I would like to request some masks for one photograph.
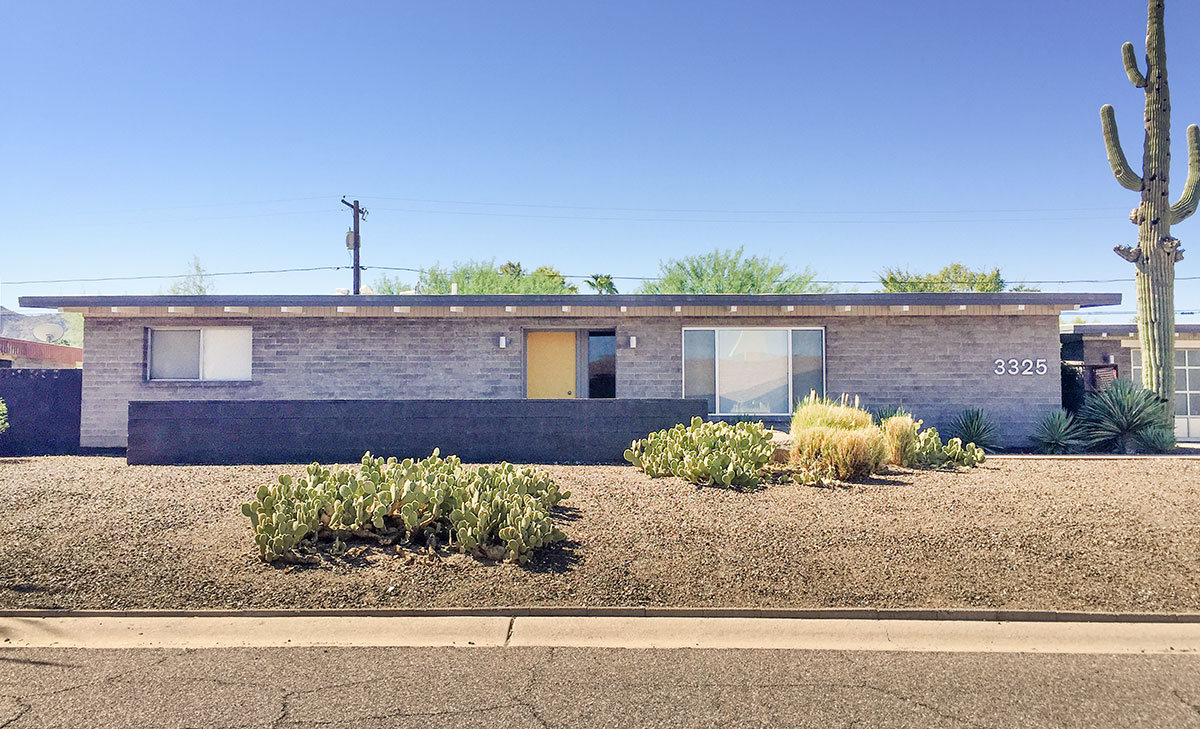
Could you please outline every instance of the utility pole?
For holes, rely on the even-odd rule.
[[[368,212],[365,208],[361,208],[358,200],[349,203],[343,195],[341,202],[352,209],[353,219],[352,240],[348,240],[348,247],[352,248],[353,258],[353,277],[352,292],[355,296],[360,293],[361,274],[360,255],[361,240],[360,235],[360,221],[366,218]]]

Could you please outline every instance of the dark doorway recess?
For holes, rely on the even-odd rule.
[[[616,361],[616,340],[615,331],[592,331],[588,333],[588,397],[592,399],[616,397],[615,371]]]

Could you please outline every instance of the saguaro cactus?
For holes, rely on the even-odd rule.
[[[1137,247],[1115,246],[1115,253],[1136,266],[1137,318],[1143,366],[1143,386],[1170,401],[1174,394],[1174,290],[1175,264],[1184,258],[1179,241],[1171,235],[1171,225],[1187,218],[1195,212],[1200,198],[1197,188],[1200,183],[1200,127],[1191,124],[1187,131],[1189,157],[1188,176],[1180,198],[1172,205],[1169,196],[1170,129],[1170,107],[1166,63],[1164,21],[1164,0],[1149,0],[1146,45],[1147,72],[1143,75],[1138,66],[1133,45],[1127,42],[1122,47],[1125,71],[1132,84],[1145,92],[1145,138],[1141,176],[1131,168],[1121,147],[1112,105],[1101,107],[1102,128],[1110,164],[1119,183],[1126,188],[1141,193],[1141,204],[1131,212],[1130,219],[1139,228]]]

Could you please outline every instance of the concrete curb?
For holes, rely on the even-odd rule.
[[[367,617],[360,616],[210,617],[87,617],[0,618],[0,653],[5,649],[250,649],[332,647],[337,648],[481,648],[726,649],[765,649],[918,652],[1116,654],[1200,654],[1200,623],[1001,622],[989,621],[805,619],[682,617],[517,616]]]
[[[1200,613],[1127,613],[1071,611],[984,609],[766,608],[706,608],[635,606],[621,607],[556,606],[512,607],[307,609],[83,610],[27,609],[0,610],[0,618],[189,618],[377,617],[382,618],[411,617],[520,617],[699,618],[841,620],[1035,622],[1110,623],[1158,623],[1167,624],[1200,623]]]
[[[1025,454],[987,454],[987,460],[1056,460],[1077,461],[1100,460],[1150,460],[1173,459],[1193,460],[1200,459],[1200,451],[1188,453],[1144,454],[1127,455],[1123,454],[1083,454],[1061,455]]]

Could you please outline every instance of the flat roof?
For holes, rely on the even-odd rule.
[[[1112,336],[1136,335],[1138,331],[1137,325],[1133,323],[1115,323],[1111,324],[1099,323],[1089,323],[1085,324],[1074,324],[1071,329],[1062,333],[1068,335],[1072,334],[1086,337],[1091,336],[1099,337],[1105,334]],[[1176,334],[1187,333],[1200,333],[1200,324],[1177,324],[1175,328]]]
[[[83,349],[75,347],[7,337],[0,337],[0,355],[16,355],[39,361],[72,365],[80,363],[83,358]]]
[[[414,307],[577,306],[583,307],[610,306],[646,307],[653,306],[869,306],[1036,305],[1086,308],[1120,304],[1123,296],[1117,293],[1004,292],[1000,293],[821,293],[799,294],[568,294],[538,295],[511,294],[489,295],[210,295],[194,296],[161,295],[71,296],[21,296],[19,306],[37,308],[132,307],[190,306],[195,307],[255,307],[410,306]]]

